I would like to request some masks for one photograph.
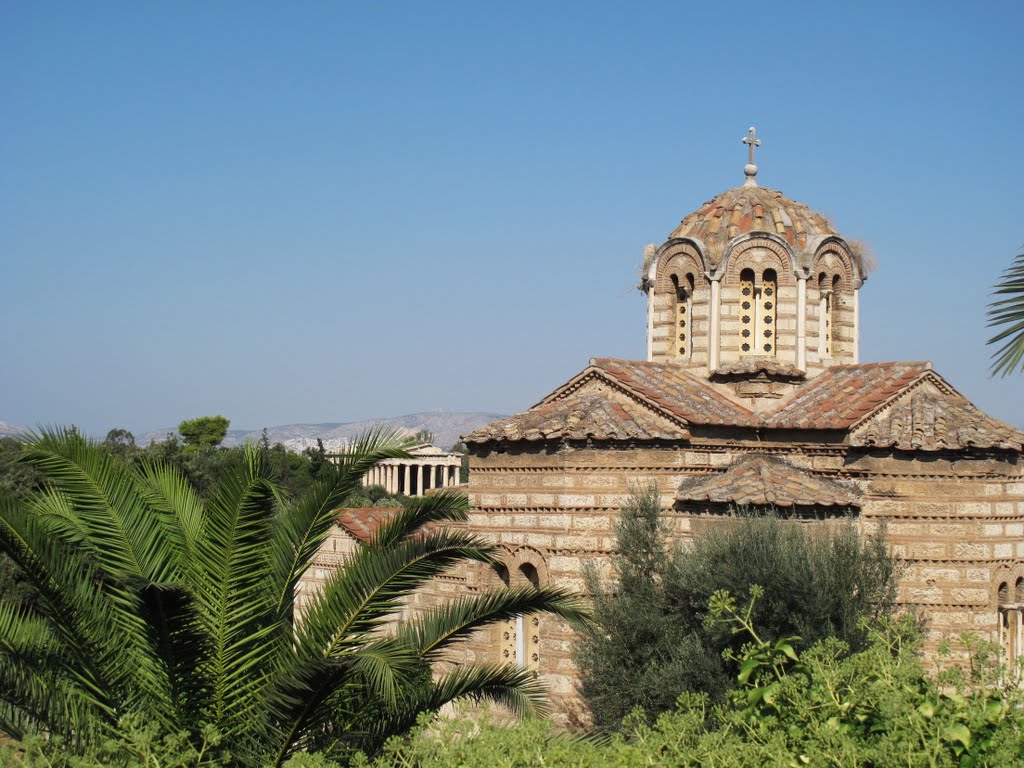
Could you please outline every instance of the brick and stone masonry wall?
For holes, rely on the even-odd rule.
[[[1006,460],[915,459],[910,455],[851,453],[841,447],[829,449],[762,443],[740,447],[711,444],[668,449],[527,451],[472,457],[469,527],[498,544],[511,557],[541,558],[549,582],[583,590],[582,566],[592,560],[605,578],[611,575],[608,557],[615,545],[613,525],[632,487],[657,484],[672,527],[682,540],[690,534],[693,516],[672,511],[676,489],[683,478],[726,467],[745,449],[777,451],[793,463],[825,476],[855,481],[865,492],[860,520],[865,534],[884,524],[893,553],[907,562],[898,597],[904,606],[923,612],[927,622],[927,649],[968,629],[994,641],[997,637],[997,574],[1024,565],[1024,478],[1020,466]],[[576,671],[572,661],[573,632],[561,622],[544,616],[540,628],[540,672],[552,695],[554,711],[563,722],[586,718],[576,693]],[[467,649],[472,659],[495,659],[501,641],[494,632],[480,635]]]
[[[926,648],[933,651],[939,642],[971,630],[994,642],[998,636],[997,587],[1007,573],[1024,573],[1024,466],[1006,455],[975,458],[862,450],[816,444],[746,443],[725,440],[654,449],[566,448],[552,450],[536,445],[526,450],[488,453],[471,457],[469,529],[497,545],[511,584],[524,583],[523,565],[535,567],[541,582],[584,591],[583,564],[592,561],[604,579],[612,576],[609,557],[615,546],[614,527],[620,510],[633,488],[658,487],[670,526],[681,540],[689,537],[695,516],[673,510],[676,488],[684,478],[723,469],[747,450],[777,452],[794,464],[821,475],[855,482],[863,492],[860,519],[865,534],[883,525],[893,553],[906,564],[898,598],[904,607],[922,612],[927,622]],[[545,615],[539,621],[539,672],[551,695],[554,717],[565,725],[585,721],[586,715],[576,692],[577,678],[572,656],[574,633],[565,623]],[[413,597],[410,608],[419,610],[448,599],[502,585],[502,576],[491,568],[475,565],[462,567]],[[339,526],[304,579],[297,601],[300,605],[359,544]],[[452,663],[499,661],[507,647],[504,624],[478,633],[451,658]]]

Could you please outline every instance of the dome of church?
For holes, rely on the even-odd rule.
[[[794,248],[802,249],[817,236],[834,236],[838,234],[827,219],[801,203],[791,200],[778,191],[753,184],[730,189],[707,202],[698,210],[686,216],[669,238],[697,238],[715,251],[714,245],[723,245],[738,236],[752,232],[768,232],[783,238]]]

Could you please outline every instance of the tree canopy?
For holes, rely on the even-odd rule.
[[[184,420],[178,425],[178,431],[187,446],[197,447],[206,446],[215,447],[220,445],[226,436],[230,421],[221,415],[207,416]]]

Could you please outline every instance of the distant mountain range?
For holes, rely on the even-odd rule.
[[[282,443],[291,450],[300,451],[307,447],[315,447],[317,438],[322,439],[328,451],[336,451],[361,434],[373,428],[395,429],[410,435],[425,429],[435,434],[434,444],[446,450],[459,441],[459,437],[506,415],[496,413],[431,411],[395,417],[344,423],[296,424],[267,427],[268,440],[273,444]],[[230,429],[223,444],[228,447],[260,439],[262,430]],[[147,446],[151,441],[163,441],[168,433],[177,434],[176,426],[144,433],[135,436],[137,446]]]
[[[9,423],[4,421],[0,421],[0,437],[16,437],[24,434],[28,432],[27,428],[17,425]]]

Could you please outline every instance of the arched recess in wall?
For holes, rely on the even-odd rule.
[[[515,660],[518,665],[536,673],[540,671],[541,655],[542,622],[539,614],[527,615],[518,615],[515,620]],[[516,551],[512,563],[511,577],[513,586],[538,588],[547,583],[547,569],[543,556],[532,548],[524,547]]]
[[[516,649],[515,620],[506,620],[495,625],[493,631],[497,633],[493,641],[497,656],[497,660],[501,663],[515,663]],[[485,569],[482,587],[487,591],[505,589],[509,588],[512,582],[510,570],[504,561],[498,560]],[[511,559],[506,555],[505,560]]]
[[[1024,653],[1024,574],[1018,569],[1011,573],[1002,573],[997,580],[996,598],[998,615],[998,642],[1005,656],[1004,662],[1014,665]]]
[[[829,242],[822,246],[815,256],[811,272],[811,287],[816,289],[818,306],[818,353],[821,358],[835,357],[839,354],[841,341],[840,332],[844,307],[852,304],[854,274],[851,257],[837,242]]]
[[[668,245],[656,260],[654,273],[654,310],[656,314],[654,326],[662,331],[662,337],[667,336],[669,342],[668,355],[673,358],[691,358],[694,348],[694,308],[706,304],[708,283],[705,273],[706,269],[703,257],[698,248],[692,243],[683,241]]]

